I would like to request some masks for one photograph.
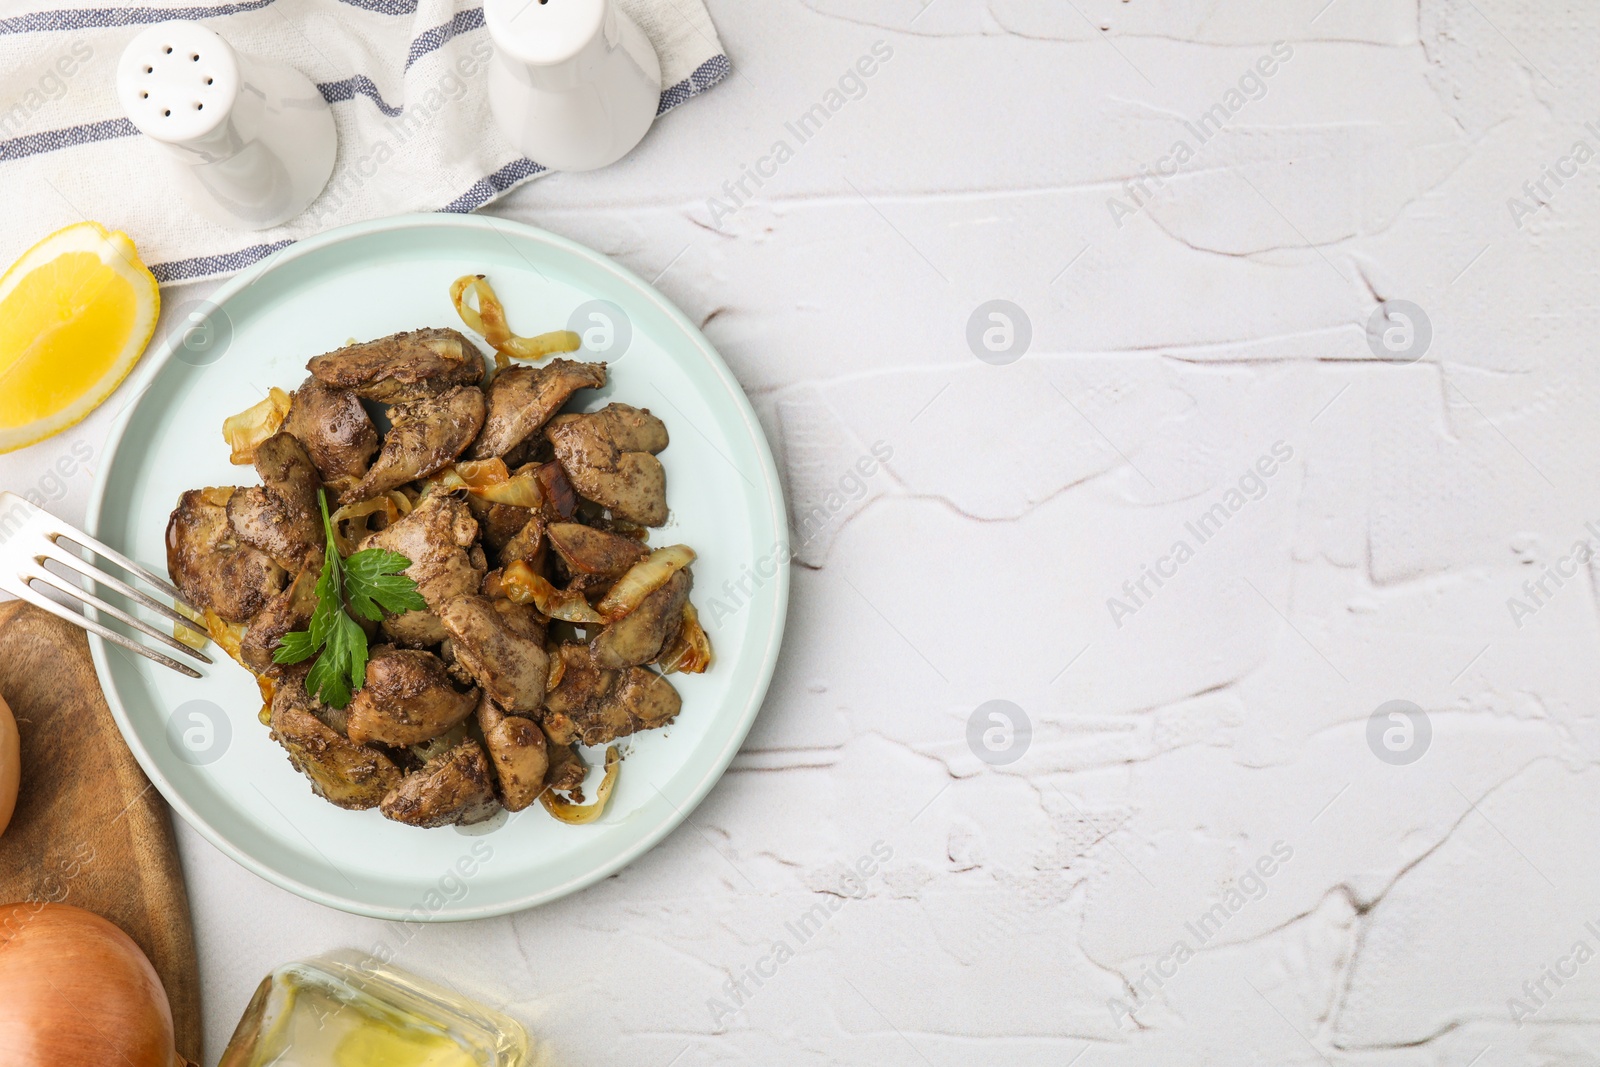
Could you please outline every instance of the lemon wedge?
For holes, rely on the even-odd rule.
[[[139,259],[133,242],[122,232],[110,232],[96,222],[84,222],[63,228],[38,242],[0,277],[0,454],[30,445],[80,422],[115,390],[139,359],[153,333],[159,313],[159,289],[154,277]]]

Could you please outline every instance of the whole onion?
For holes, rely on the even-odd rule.
[[[188,1062],[175,1053],[173,1024],[168,999],[156,972],[140,948],[119,927],[91,912],[63,904],[30,902],[0,905],[0,1067],[181,1067]]]

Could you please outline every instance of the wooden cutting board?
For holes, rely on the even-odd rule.
[[[168,809],[124,743],[101,692],[84,632],[19,601],[0,603],[0,692],[17,718],[21,741],[22,789],[11,825],[0,838],[0,902],[48,899],[96,912],[116,923],[141,946],[162,978],[172,1006],[178,1052],[195,1063],[202,1063],[198,970],[188,903]]]

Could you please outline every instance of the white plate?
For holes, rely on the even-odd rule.
[[[785,512],[772,456],[747,399],[719,356],[686,317],[646,283],[599,254],[537,229],[487,217],[440,214],[397,218],[343,228],[294,245],[218,289],[209,344],[182,348],[176,335],[147,357],[140,398],[117,420],[88,510],[88,529],[163,574],[165,524],[181,493],[192,487],[257,483],[252,468],[231,466],[220,429],[223,418],[263,399],[270,387],[296,388],[308,358],[343,344],[423,326],[460,326],[447,294],[450,281],[465,273],[487,273],[505,305],[513,328],[528,334],[564,327],[582,304],[604,298],[623,310],[633,333],[625,353],[582,352],[612,363],[608,387],[579,397],[590,410],[613,399],[652,409],[667,423],[672,443],[663,454],[672,517],[651,544],[687,543],[697,551],[694,598],[715,647],[715,663],[705,676],[673,676],[684,706],[674,725],[632,739],[606,816],[584,827],[559,824],[538,807],[478,828],[421,830],[385,820],[377,811],[345,812],[316,797],[257,718],[261,704],[253,677],[223,656],[196,682],[91,638],[94,661],[116,722],[145,771],[171,805],[217,847],[264,878],[319,903],[375,917],[453,920],[504,914],[556,899],[615,872],[667,835],[710,790],[737,751],[765,696],[781,640],[788,592]]]

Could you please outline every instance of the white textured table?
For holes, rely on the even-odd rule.
[[[494,209],[598,247],[657,283],[705,327],[761,410],[803,532],[785,652],[762,717],[731,772],[681,831],[621,875],[559,904],[498,921],[410,929],[324,910],[257,880],[180,826],[202,958],[212,1059],[258,978],[278,962],[340,946],[393,946],[402,965],[452,982],[522,1017],[559,1065],[771,1064],[1402,1065],[1588,1064],[1600,1057],[1600,797],[1596,578],[1586,544],[1600,545],[1600,368],[1593,359],[1600,129],[1594,82],[1600,8],[1551,0],[1326,0],[1216,4],[1147,0],[812,0],[759,4],[712,4],[737,74],[710,96],[670,116],[634,157],[601,175],[537,181]],[[105,418],[0,462],[0,476],[78,517],[100,451]],[[992,299],[1021,308],[1004,319],[970,319]],[[874,448],[891,458],[869,477],[850,473]]]

